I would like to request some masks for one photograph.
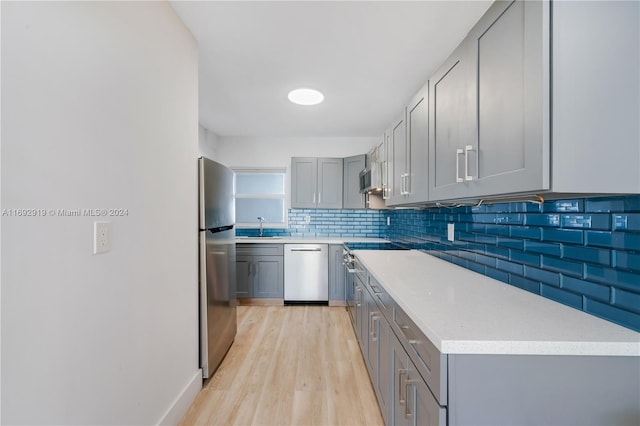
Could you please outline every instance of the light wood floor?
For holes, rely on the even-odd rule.
[[[203,388],[179,425],[382,425],[383,421],[375,397],[346,309],[342,307],[304,306],[238,306],[238,332],[234,343],[219,369]]]

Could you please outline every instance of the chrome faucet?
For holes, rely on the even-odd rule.
[[[259,233],[259,237],[263,237],[263,223],[265,220],[265,218],[263,217],[257,217],[260,223]]]

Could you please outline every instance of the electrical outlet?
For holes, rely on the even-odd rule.
[[[304,220],[306,224],[310,224],[311,220],[311,219],[310,215],[305,215]]]
[[[453,223],[448,223],[447,228],[448,234],[447,239],[452,242],[454,241],[455,224]]]
[[[93,254],[97,254],[106,252],[110,251],[111,247],[111,222],[94,222],[94,243]]]
[[[391,222],[391,219],[389,215],[387,218],[387,226],[390,226]]]

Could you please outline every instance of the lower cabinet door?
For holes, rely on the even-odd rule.
[[[248,256],[236,255],[236,296],[239,298],[248,298],[252,297],[251,292],[252,270],[252,257]]]
[[[445,407],[441,407],[418,372],[416,368],[397,338],[391,332],[392,348],[393,382],[391,386],[394,400],[393,409],[393,424],[407,426],[447,426],[447,413]]]
[[[253,282],[253,297],[260,298],[284,298],[284,281],[283,256],[253,256],[253,268],[255,268]]]
[[[390,334],[392,333],[388,323],[383,317],[379,322],[379,333],[378,337],[379,349],[379,363],[378,386],[376,390],[378,400],[385,424],[392,425],[392,408],[390,402],[392,399],[392,392],[391,387],[392,383],[391,348],[391,343]]]
[[[393,378],[392,384],[393,406],[391,419],[394,420],[390,423],[397,426],[411,425],[406,415],[407,405],[406,384],[408,369],[408,364],[409,360],[406,352],[396,337],[392,334],[391,339],[391,350],[392,356],[391,365],[393,369],[391,377]]]
[[[408,390],[407,388],[407,415],[411,425],[428,425],[447,426],[447,417],[446,408],[440,406],[424,381],[410,361],[410,368],[407,381]]]

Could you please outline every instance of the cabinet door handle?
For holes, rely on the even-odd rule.
[[[464,150],[465,166],[465,178],[463,178],[467,181],[472,181],[473,177],[469,174],[468,159],[469,155],[468,154],[469,152],[474,150],[474,147],[471,145],[466,145]]]
[[[251,273],[251,262],[248,262],[248,274],[250,277]]]
[[[322,203],[321,198],[321,192],[319,192],[318,195],[318,204],[321,204]]]
[[[464,182],[464,178],[460,177],[459,164],[459,156],[464,154],[464,150],[462,149],[456,149],[455,164],[456,162],[456,183],[460,183]]]
[[[314,191],[313,196],[313,204],[316,204],[316,194]]]
[[[378,318],[375,312],[371,312],[370,315],[370,322],[369,326],[371,331],[370,332],[371,337],[373,342],[377,341],[377,336],[375,330],[376,330],[375,325],[378,320]]]
[[[406,402],[406,385],[403,385],[403,381],[402,378],[408,373],[408,369],[398,369],[398,401],[400,405],[404,405]],[[402,393],[403,387],[405,391],[405,397],[403,397]]]
[[[408,395],[409,397],[409,386],[415,387],[415,385],[416,381],[414,380],[408,379],[406,380],[405,381],[405,393],[406,401],[404,413],[405,418],[410,418],[414,415],[413,414],[410,410],[410,405]]]

